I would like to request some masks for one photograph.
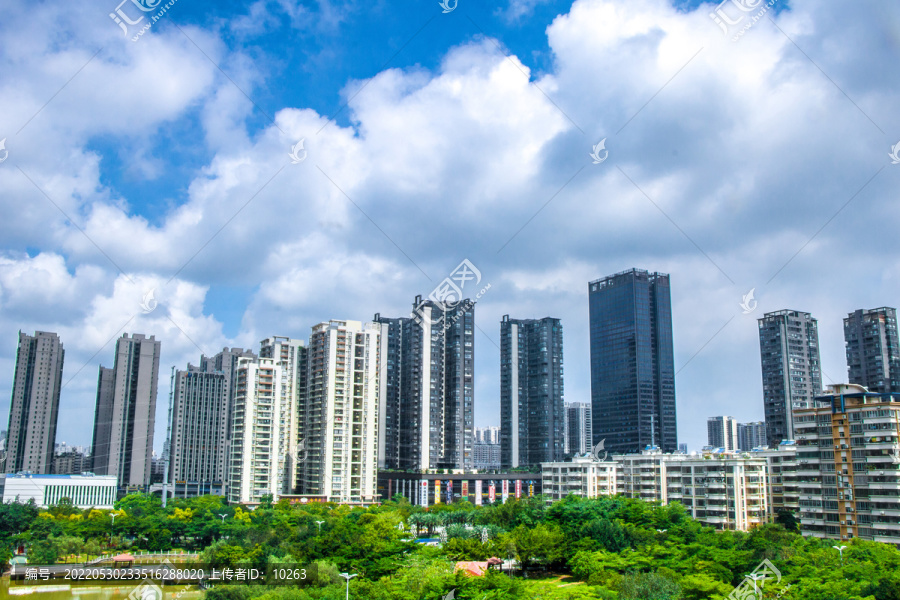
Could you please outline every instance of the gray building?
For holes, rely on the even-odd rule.
[[[475,428],[474,433],[474,440],[475,444],[500,444],[500,427],[496,426],[489,426],[491,427]]]
[[[735,419],[729,416],[709,417],[707,422],[708,434],[708,445],[714,448],[721,448],[727,451],[733,451],[737,450],[738,440],[738,425]]]
[[[150,483],[160,352],[160,342],[153,336],[147,337],[142,334],[124,335],[117,340],[114,367],[108,368],[100,367],[92,450],[94,472],[99,475],[116,475],[120,487],[126,490],[146,488]]]
[[[91,471],[91,461],[90,456],[75,450],[69,450],[69,451],[58,453],[54,456],[52,468],[52,474],[59,474],[63,475],[70,474],[78,474]]]
[[[38,474],[51,474],[54,453],[64,358],[63,345],[56,333],[36,331],[32,337],[19,331],[19,336],[6,442],[6,459],[4,471],[8,473],[27,471]]]
[[[566,436],[565,453],[569,455],[577,453],[585,453],[592,450],[592,416],[590,403],[582,402],[566,403]]]
[[[870,391],[876,393],[900,393],[900,341],[898,337],[896,308],[883,307],[869,310],[858,309],[843,319],[849,382],[865,386]]]
[[[222,352],[210,357],[202,356],[199,367],[189,364],[186,370],[176,370],[173,375],[171,397],[171,436],[168,444],[169,454],[169,482],[174,485],[174,495],[184,497],[208,494],[224,495],[228,472],[229,449],[237,362],[240,357],[257,358],[253,352],[237,348],[224,348]]]
[[[767,428],[767,446],[774,448],[783,440],[793,439],[793,409],[808,407],[822,390],[817,321],[808,313],[791,310],[783,310],[769,313],[758,319],[765,419]]]
[[[750,451],[756,448],[764,447],[768,445],[766,423],[762,421],[737,424],[738,436],[738,451]]]
[[[548,317],[540,319],[512,319],[507,314],[502,318],[500,338],[501,352],[500,384],[501,420],[501,467],[508,468],[536,466],[543,462],[557,462],[565,457],[565,411],[563,381],[563,334],[560,319]]]
[[[661,447],[663,452],[674,452],[677,448],[677,427],[670,285],[669,275],[632,269],[589,282],[590,343],[593,443],[604,440],[607,451],[619,453],[640,452],[648,445]]]
[[[480,471],[493,470],[497,470],[501,469],[501,448],[500,444],[490,443],[482,443],[476,442],[474,445],[474,468]]]
[[[381,347],[382,364],[379,397],[379,467],[399,470],[448,469],[470,469],[474,467],[474,301],[466,299],[452,305],[426,300],[417,295],[413,304],[413,317],[386,318],[376,313],[374,321],[382,324]]]

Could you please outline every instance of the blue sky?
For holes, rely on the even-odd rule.
[[[465,1],[445,15],[437,2],[310,3],[287,0],[204,4],[182,0],[134,43],[108,17],[117,5],[96,0],[79,12],[60,1],[12,4],[0,26],[0,132],[9,154],[0,167],[0,388],[11,389],[17,329],[59,331],[67,350],[58,439],[89,444],[98,365],[110,363],[114,338],[123,331],[156,334],[163,346],[156,445],[161,448],[170,369],[229,346],[255,347],[271,334],[308,338],[310,327],[324,320],[407,314],[416,294],[426,294],[464,258],[475,263],[491,287],[476,306],[476,424],[499,424],[499,318],[560,316],[565,330],[566,400],[588,400],[587,281],[632,267],[671,273],[680,439],[696,449],[705,443],[705,417],[728,413],[744,421],[763,418],[756,319],[762,312],[792,307],[819,317],[826,382],[845,379],[841,318],[854,309],[898,304],[896,167],[888,155],[899,139],[900,8],[880,2],[778,2],[755,23],[729,3],[721,9],[740,22],[725,36],[710,17],[715,5],[651,0],[510,1],[489,5]],[[603,139],[610,159],[595,165],[588,153]],[[744,315],[738,303],[753,288],[760,305]],[[309,156],[293,165],[288,152],[302,138]],[[145,315],[139,301],[153,288],[159,307]],[[764,3],[742,0],[758,12]]]

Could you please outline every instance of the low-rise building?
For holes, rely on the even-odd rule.
[[[669,488],[670,501],[679,501],[685,506],[693,518],[716,529],[745,531],[768,522],[767,464],[764,458],[751,458],[745,455],[730,453],[700,455],[674,462],[668,470],[672,484],[676,481],[675,473],[680,471],[680,489],[675,493],[676,484]]]
[[[568,495],[573,494],[587,498],[593,498],[601,496],[611,496],[617,494],[617,462],[610,460],[598,461],[591,455],[586,453],[574,456],[571,461],[542,463],[542,492],[547,498],[548,502],[560,500]]]
[[[771,449],[764,447],[754,449],[749,455],[755,457],[764,458],[767,462],[767,483],[769,520],[773,522],[780,513],[787,512],[797,518],[799,517],[799,490],[797,480],[797,447],[794,441],[783,441],[777,448]]]
[[[89,473],[73,475],[38,475],[24,472],[16,474],[0,475],[0,497],[3,503],[19,502],[25,503],[33,499],[37,506],[44,508],[57,504],[66,497],[76,508],[84,509],[89,508],[112,509],[117,497],[117,476],[100,476]]]

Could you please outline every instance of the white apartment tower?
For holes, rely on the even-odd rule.
[[[275,359],[242,357],[238,359],[235,384],[228,489],[228,502],[257,503],[266,495],[271,495],[275,501],[283,490],[283,474],[279,467],[279,458],[287,452],[278,431],[283,418],[282,397],[282,368]]]
[[[280,415],[277,425],[278,444],[281,452],[277,457],[277,468],[282,477],[281,494],[290,494],[298,491],[299,483],[298,447],[301,436],[298,427],[301,420],[302,402],[305,392],[307,368],[307,350],[303,341],[280,336],[273,336],[261,341],[260,358],[272,359],[280,369],[281,376],[280,389]]]
[[[301,456],[302,494],[326,497],[328,501],[348,503],[369,503],[377,500],[379,376],[383,324],[333,320],[313,326],[309,347],[308,387],[300,436],[305,440],[305,456]]]

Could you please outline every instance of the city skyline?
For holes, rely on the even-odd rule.
[[[650,0],[513,1],[492,7],[464,2],[447,15],[434,3],[397,11],[386,5],[312,4],[295,14],[278,3],[263,11],[227,3],[206,8],[181,3],[134,43],[103,13],[80,14],[53,0],[35,7],[12,6],[0,26],[4,39],[2,95],[11,105],[0,117],[0,205],[3,246],[0,265],[0,389],[11,389],[16,329],[54,331],[65,341],[67,354],[58,435],[79,445],[90,442],[79,424],[93,413],[97,367],[122,331],[145,331],[161,339],[164,370],[225,347],[250,347],[270,334],[302,338],[310,326],[325,319],[407,314],[410,297],[427,294],[465,257],[475,264],[492,287],[478,300],[475,425],[496,424],[499,409],[498,322],[504,313],[532,319],[553,313],[565,324],[567,400],[585,402],[590,395],[583,282],[636,265],[672,275],[676,382],[680,436],[698,445],[706,416],[727,412],[744,423],[761,419],[756,317],[789,306],[819,319],[823,384],[846,379],[841,320],[851,309],[898,304],[900,277],[893,249],[856,243],[851,230],[887,240],[897,227],[892,197],[900,171],[890,156],[900,137],[897,87],[886,77],[899,55],[891,30],[898,9],[885,3],[854,3],[823,11],[809,0],[779,4],[735,43],[723,35],[705,3]],[[823,295],[846,272],[866,283]],[[164,377],[158,393],[167,398],[169,383]]]

